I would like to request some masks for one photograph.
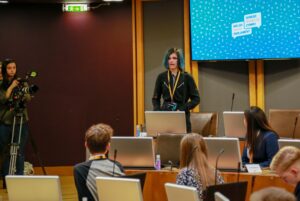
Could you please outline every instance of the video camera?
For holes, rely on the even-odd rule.
[[[8,106],[9,104],[10,108],[17,112],[21,112],[19,111],[25,109],[26,105],[25,104],[25,96],[26,94],[30,94],[31,96],[38,91],[39,87],[38,86],[33,84],[29,84],[29,82],[30,78],[34,78],[37,76],[37,72],[33,71],[27,73],[24,79],[20,78],[15,79],[19,82],[19,83],[17,87],[14,88],[10,97],[8,101]]]

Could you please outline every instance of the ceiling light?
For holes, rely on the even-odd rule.
[[[0,0],[0,3],[3,3],[4,4],[9,2],[6,0]]]

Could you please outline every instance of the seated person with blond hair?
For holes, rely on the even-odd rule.
[[[279,150],[279,151],[274,157],[272,161],[270,166],[271,170],[276,172],[285,182],[294,186],[296,185],[294,194],[296,195],[297,199],[297,201],[300,201],[300,151],[298,148],[290,146],[286,146]]]
[[[251,195],[250,200],[251,201],[296,201],[296,199],[294,195],[284,189],[276,187],[268,187],[255,192]]]
[[[120,163],[112,161],[105,156],[109,150],[111,137],[113,134],[113,129],[109,125],[103,124],[92,125],[86,132],[85,137],[85,145],[91,153],[91,156],[88,161],[75,165],[74,170],[74,175],[75,183],[78,194],[78,198],[80,201],[85,197],[90,201],[98,201],[96,182],[96,176],[119,176],[124,175],[123,168]]]

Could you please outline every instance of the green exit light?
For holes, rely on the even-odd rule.
[[[87,5],[88,4],[64,4],[63,7],[63,11],[70,12],[81,12],[88,11],[89,9]]]

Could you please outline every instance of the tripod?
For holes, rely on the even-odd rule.
[[[16,172],[16,164],[18,153],[20,146],[22,130],[23,120],[23,113],[16,113],[14,116],[13,122],[12,133],[10,148],[10,157],[9,170],[8,174],[10,175],[14,175]],[[16,122],[17,118],[20,118],[19,134],[16,143],[14,139],[15,135],[16,127]]]
[[[10,153],[9,169],[8,174],[10,175],[14,175],[16,172],[17,171],[16,167],[17,159],[19,153],[19,149],[21,144],[21,140],[23,125],[23,121],[24,113],[22,112],[18,112],[14,114],[14,115],[11,140],[10,149],[9,155]],[[29,135],[34,153],[36,154],[39,163],[42,168],[43,174],[46,175],[47,175],[44,165],[42,163],[41,159],[37,150],[37,147],[35,142],[32,136]],[[15,141],[16,131],[17,122],[18,118],[20,120],[19,123],[19,134],[17,139]]]

